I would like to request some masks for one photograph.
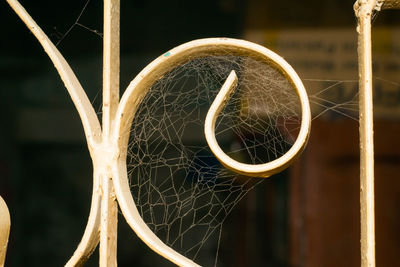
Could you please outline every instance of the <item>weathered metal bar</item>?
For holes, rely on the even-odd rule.
[[[10,216],[7,205],[4,201],[0,195],[0,267],[3,267],[4,265],[6,254],[9,235],[11,221],[10,223]]]
[[[104,28],[103,32],[104,36],[103,57],[103,100],[102,117],[103,139],[108,139],[111,131],[112,123],[114,117],[118,106],[119,98],[120,65],[120,0],[106,0],[104,3]]]
[[[371,40],[371,18],[372,12],[376,5],[376,1],[360,0],[355,3],[355,13],[358,19],[358,24],[357,28],[358,34],[358,51],[359,73],[359,121],[360,143],[360,202],[361,224],[361,267],[375,267],[375,229],[374,194],[374,156],[373,133],[373,104],[372,81],[372,63]]]
[[[101,176],[102,186],[102,197],[101,208],[100,247],[99,254],[100,252],[99,263],[99,267],[112,267],[117,266],[117,238],[118,208],[115,195],[114,190],[111,179],[113,179],[106,173]]]
[[[102,124],[102,148],[98,152],[102,154],[97,156],[107,158],[108,150],[113,150],[110,141],[110,135],[119,100],[120,54],[120,0],[106,0],[104,3],[104,27],[103,32],[104,36],[103,51],[103,91]],[[116,200],[112,179],[113,179],[109,161],[101,161],[106,166],[98,166],[103,172],[101,176],[102,197],[101,208],[100,245],[100,267],[110,267],[117,266],[117,242],[118,206]]]

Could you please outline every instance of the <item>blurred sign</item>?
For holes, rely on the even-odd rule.
[[[358,85],[357,40],[357,35],[355,29],[314,29],[294,30],[268,31],[256,30],[248,31],[245,35],[245,39],[261,44],[276,52],[287,60],[295,69],[303,81],[309,93],[311,102],[313,102],[313,112],[315,117],[327,110],[335,110],[337,114],[357,117]],[[373,58],[374,80],[374,112],[377,117],[390,118],[400,118],[400,28],[375,28],[373,32]]]

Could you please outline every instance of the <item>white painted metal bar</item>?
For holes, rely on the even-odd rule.
[[[108,174],[104,174],[100,177],[102,181],[102,191],[101,214],[100,241],[100,251],[99,249],[100,257],[99,256],[100,263],[99,267],[112,267],[117,266],[117,238],[118,208],[112,182],[112,178],[107,175]]]
[[[358,20],[357,32],[358,30],[358,51],[359,73],[359,115],[360,149],[360,202],[361,224],[361,267],[375,267],[375,222],[374,199],[374,154],[373,131],[373,103],[372,80],[372,63],[371,40],[371,16],[376,4],[376,0],[360,0],[355,3],[354,9]]]
[[[10,216],[8,208],[1,196],[0,197],[0,267],[4,266],[6,254],[9,235],[11,221],[10,223]]]
[[[103,55],[103,100],[102,117],[103,139],[108,139],[111,131],[113,118],[114,118],[118,106],[119,98],[120,65],[120,0],[106,0],[104,3],[104,27],[103,36],[104,40]]]
[[[110,144],[110,135],[119,100],[120,55],[120,0],[106,0],[104,3],[104,28],[103,32],[104,36],[103,59],[103,89],[102,128],[103,132],[102,145],[109,148],[102,151],[108,154],[108,150],[112,150],[112,144]],[[97,166],[106,172],[101,174],[102,199],[101,208],[100,255],[100,267],[110,267],[117,266],[117,235],[118,213],[118,206],[116,200],[112,178],[110,162],[102,162],[107,166]]]

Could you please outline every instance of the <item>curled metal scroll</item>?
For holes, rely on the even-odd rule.
[[[211,107],[206,121],[205,130],[210,147],[221,163],[236,172],[253,176],[267,177],[282,170],[295,160],[305,146],[309,135],[311,120],[311,114],[307,94],[299,77],[286,61],[276,54],[264,47],[244,40],[224,38],[209,38],[188,42],[169,51],[152,62],[131,82],[120,101],[117,113],[113,135],[114,141],[120,149],[118,158],[114,167],[114,182],[117,198],[122,211],[128,222],[142,240],[148,244],[155,251],[179,265],[184,264],[175,262],[175,251],[161,251],[165,249],[158,243],[154,242],[154,233],[150,231],[139,215],[130,191],[127,177],[126,156],[130,129],[133,118],[143,98],[151,87],[158,79],[178,65],[205,55],[214,55],[218,56],[225,55],[250,56],[273,65],[293,84],[301,103],[302,113],[302,120],[300,132],[296,141],[290,150],[280,158],[269,163],[263,164],[261,166],[238,163],[227,157],[215,141],[209,141],[214,137],[213,125],[224,100],[228,98],[229,93],[235,83],[234,72],[229,76],[222,89]]]
[[[219,146],[215,136],[215,124],[218,116],[228,101],[230,96],[237,84],[237,77],[234,71],[231,72],[208,111],[205,121],[204,131],[206,139],[211,150],[221,163],[227,168],[237,173],[249,176],[260,177],[268,177],[286,168],[294,161],[304,148],[307,142],[310,130],[311,120],[311,116],[308,98],[302,82],[288,64],[284,62],[280,62],[282,67],[286,72],[287,76],[295,87],[297,93],[300,99],[302,114],[301,126],[299,134],[293,146],[282,156],[272,161],[262,164],[244,164],[233,159],[224,152]]]

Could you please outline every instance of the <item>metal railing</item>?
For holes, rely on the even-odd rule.
[[[303,149],[308,138],[311,118],[307,97],[302,84],[296,73],[282,58],[265,48],[242,40],[213,38],[193,41],[169,51],[168,56],[158,58],[142,71],[128,87],[120,102],[119,99],[119,25],[120,5],[119,0],[104,0],[103,105],[102,125],[98,120],[95,112],[80,83],[66,61],[54,45],[17,0],[6,0],[37,38],[53,62],[63,81],[80,115],[94,167],[93,193],[89,218],[80,244],[66,266],[82,266],[100,242],[100,266],[116,266],[117,228],[117,217],[119,205],[129,225],[146,244],[155,251],[176,264],[182,266],[199,266],[163,243],[148,227],[141,218],[130,193],[126,170],[126,148],[129,137],[127,133],[135,111],[149,84],[161,73],[184,61],[199,52],[209,50],[219,54],[218,46],[224,46],[224,51],[248,51],[244,53],[257,53],[266,59],[271,60],[287,74],[295,86],[302,106],[302,122],[299,139],[283,158],[273,163],[260,166],[242,165],[226,157],[220,149],[215,152],[224,165],[237,172],[251,175],[265,177],[288,166]],[[376,10],[400,7],[400,0],[359,0],[354,4],[355,14],[358,19],[357,31],[359,35],[358,44],[359,65],[360,153],[361,248],[361,267],[375,267],[374,183],[373,113],[372,92],[371,36],[371,15]],[[10,217],[4,201],[0,198],[0,267],[4,264],[10,226]],[[233,76],[224,86],[225,92],[212,110],[205,132],[211,146],[219,148],[213,136],[213,124],[221,106],[236,83]]]

